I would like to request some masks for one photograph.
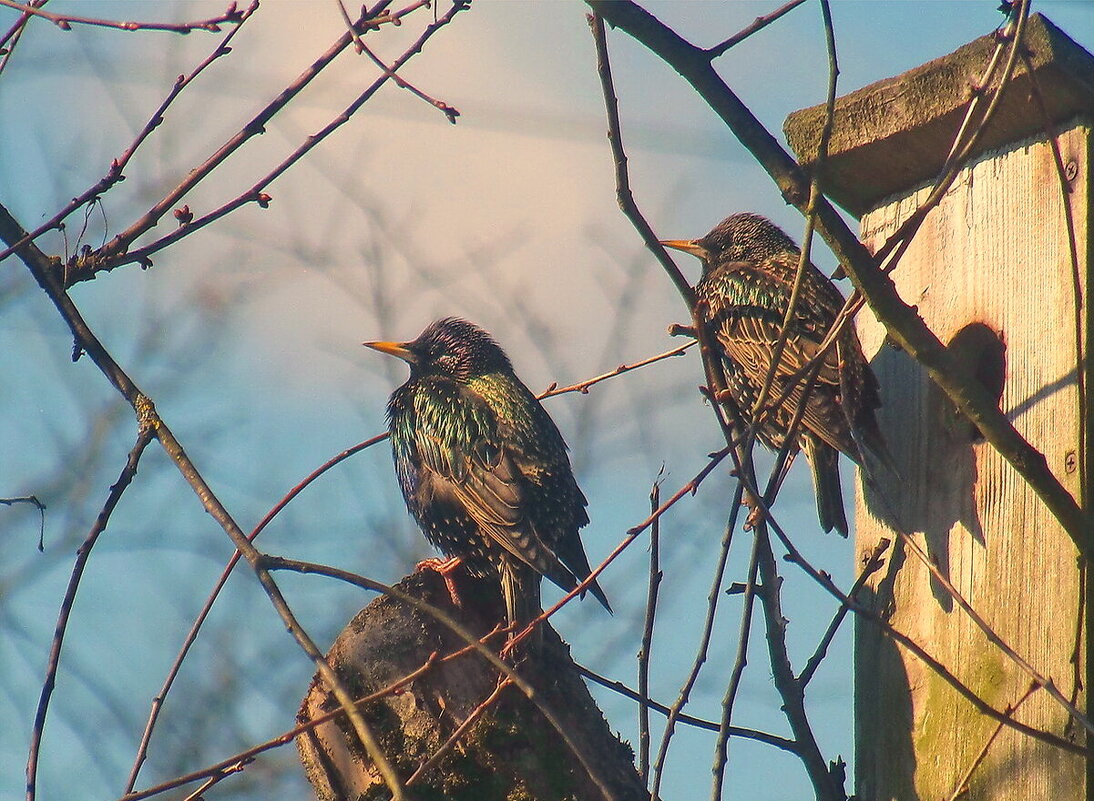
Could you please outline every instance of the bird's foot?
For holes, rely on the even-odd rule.
[[[415,567],[415,571],[431,570],[439,574],[442,578],[448,591],[452,604],[457,608],[462,608],[462,602],[451,574],[461,566],[462,562],[461,557],[455,557],[448,559],[443,559],[434,557],[418,562]]]

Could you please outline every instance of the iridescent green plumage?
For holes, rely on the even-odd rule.
[[[591,573],[577,530],[588,523],[586,500],[573,477],[562,435],[539,402],[514,373],[506,355],[485,331],[463,320],[448,318],[432,323],[416,340],[404,343],[365,343],[406,360],[411,366],[411,378],[394,392],[387,407],[396,472],[407,506],[431,543],[450,557],[459,557],[473,575],[498,577],[510,623],[526,623],[539,612],[539,576],[545,576],[567,591]],[[588,588],[607,609],[611,608],[595,580]]]
[[[803,369],[816,355],[845,301],[832,282],[811,264],[807,264],[785,345],[757,431],[758,439],[773,450],[781,449],[797,412],[801,409],[801,420],[791,453],[804,449],[812,470],[820,521],[825,532],[834,528],[846,537],[848,529],[839,478],[838,451],[864,466],[864,449],[883,461],[889,461],[873,412],[880,404],[877,382],[864,357],[854,328],[848,325],[820,362],[812,388],[806,395],[804,380],[810,371]],[[698,310],[721,346],[727,382],[735,409],[746,425],[752,423],[754,407],[770,368],[794,284],[801,250],[783,231],[759,215],[745,213],[729,216],[702,239],[665,243],[701,258],[704,273],[696,288]],[[774,405],[785,394],[785,403]]]

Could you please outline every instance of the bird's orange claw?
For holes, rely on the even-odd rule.
[[[415,571],[431,570],[439,574],[442,578],[448,591],[453,606],[461,609],[463,604],[451,574],[461,566],[462,560],[458,557],[443,559],[434,557],[420,561],[415,566]]]

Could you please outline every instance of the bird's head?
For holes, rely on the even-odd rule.
[[[704,272],[724,263],[748,261],[759,262],[771,256],[789,251],[798,252],[797,246],[789,236],[766,218],[752,213],[738,213],[727,217],[702,238],[694,240],[663,240],[660,244],[692,254],[703,261]]]
[[[465,320],[449,317],[431,323],[415,340],[404,342],[375,341],[362,343],[366,346],[402,359],[410,364],[413,375],[442,375],[465,381],[473,377],[494,372],[511,372],[512,368],[507,356],[488,332]]]

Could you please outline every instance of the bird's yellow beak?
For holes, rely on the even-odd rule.
[[[709,256],[709,251],[696,240],[661,240],[660,242],[663,246],[679,250],[690,254],[704,260]]]
[[[408,362],[412,362],[416,360],[414,353],[406,346],[410,343],[382,341],[370,341],[362,343],[365,346],[389,355],[395,356]]]

